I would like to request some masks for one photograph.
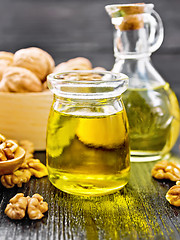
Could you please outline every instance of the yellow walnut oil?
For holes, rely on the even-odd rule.
[[[150,160],[156,160],[160,158],[170,151],[174,145],[178,137],[179,133],[180,119],[179,104],[174,92],[170,88],[167,82],[164,86],[161,86],[154,89],[133,89],[129,88],[123,95],[123,99],[126,109],[129,123],[130,133],[130,137],[131,155],[136,157],[143,156],[139,159],[146,162],[146,158]]]
[[[130,168],[129,139],[126,112],[123,110],[111,115],[106,114],[88,113],[85,114],[68,112],[55,111],[52,106],[48,122],[47,139],[47,166],[51,183],[59,189],[72,194],[88,196],[97,196],[113,192],[125,186],[128,181]]]

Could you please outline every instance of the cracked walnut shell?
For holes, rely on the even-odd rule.
[[[5,71],[3,75],[2,79],[0,83],[0,91],[9,92],[21,92],[19,93],[26,92],[38,92],[42,91],[42,84],[41,82],[35,74],[27,69],[20,67],[8,67]]]
[[[157,179],[168,179],[172,181],[176,181],[180,180],[180,165],[177,165],[179,164],[172,162],[168,162],[167,160],[163,160],[159,162],[153,167],[153,168],[151,172],[152,176]]]

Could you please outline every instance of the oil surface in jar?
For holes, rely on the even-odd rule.
[[[179,134],[180,118],[179,105],[175,94],[170,88],[168,83],[164,84],[166,85],[153,89],[129,89],[124,93],[123,98],[124,103],[126,108],[128,118],[130,131],[130,137],[131,155],[144,156],[143,161],[145,160],[145,156],[152,156],[151,160],[161,158],[165,154],[169,152],[174,145],[177,139]]]
[[[47,165],[49,174],[49,178],[53,185],[66,192],[81,195],[89,196],[106,194],[120,189],[127,184],[129,176],[130,166],[129,141],[127,121],[127,117],[124,110],[112,115],[96,116],[98,115],[83,116],[79,115],[65,114],[51,109],[49,120],[47,135]]]

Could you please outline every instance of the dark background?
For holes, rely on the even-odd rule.
[[[0,0],[0,50],[9,51],[14,52],[19,49],[31,46],[37,46],[49,52],[53,57],[57,64],[70,58],[78,56],[84,56],[90,59],[94,66],[102,66],[109,70],[112,68],[114,62],[113,51],[113,28],[109,17],[105,11],[104,6],[113,3],[130,3],[136,1],[125,0],[121,1],[105,0],[17,0]],[[172,88],[180,100],[180,81],[179,77],[180,71],[180,0],[154,0],[152,1],[144,1],[146,4],[151,2],[155,4],[155,9],[160,15],[163,21],[165,29],[165,38],[161,47],[157,52],[153,54],[152,59],[155,66],[164,78],[170,83]]]

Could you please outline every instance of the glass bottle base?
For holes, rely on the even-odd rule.
[[[137,152],[135,152],[131,151],[130,161],[133,162],[147,162],[161,160],[166,160],[170,158],[171,154],[169,153],[163,154],[165,155],[157,154],[152,154],[138,151],[140,152],[135,151]]]
[[[96,177],[96,179],[94,175],[93,177],[87,176],[76,175],[61,173],[61,175],[54,175],[50,174],[49,177],[50,182],[57,188],[65,192],[70,194],[89,197],[106,195],[109,194],[113,193],[121,189],[128,183],[129,175],[129,171],[126,171],[125,173],[120,176],[112,176],[114,175],[108,176],[104,175]]]

